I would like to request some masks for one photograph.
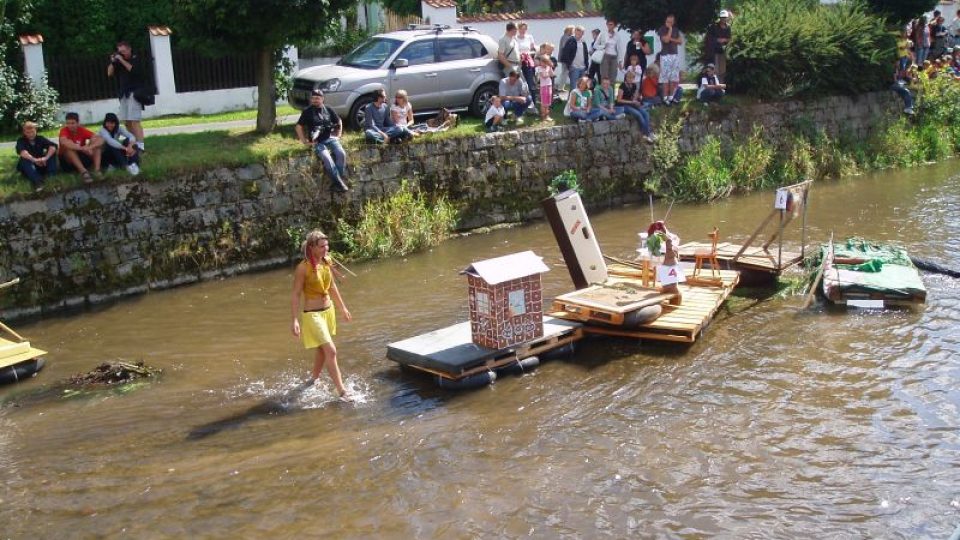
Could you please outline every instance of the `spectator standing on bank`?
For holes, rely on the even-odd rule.
[[[67,112],[65,120],[65,126],[59,131],[59,149],[60,165],[63,171],[75,170],[81,175],[85,183],[92,183],[93,179],[88,169],[92,167],[96,176],[101,177],[101,164],[103,140],[80,124],[78,112]]]
[[[946,45],[947,30],[944,24],[944,18],[941,16],[937,16],[932,22],[930,26],[930,30],[932,42],[931,49],[929,56],[934,59],[941,57],[945,51]]]
[[[951,45],[955,47],[960,45],[960,10],[957,10],[956,17],[949,27],[949,33],[953,38],[953,42]]]
[[[592,32],[592,40],[590,50],[590,63],[588,71],[588,75],[591,81],[591,88],[600,84],[600,68],[603,58],[603,50],[600,43],[600,37],[601,33],[599,29],[594,29]]]
[[[540,98],[541,120],[547,122],[552,122],[550,115],[551,106],[553,101],[553,84],[554,68],[550,57],[547,53],[540,56],[540,65],[536,69],[536,75],[538,79]]]
[[[57,173],[57,144],[38,134],[37,125],[29,121],[23,124],[21,137],[16,140],[16,152],[18,156],[17,170],[30,181],[32,188],[36,191],[42,190],[46,178]]]
[[[624,67],[620,62],[621,48],[616,33],[617,22],[613,20],[606,20],[606,32],[601,32],[598,47],[603,53],[599,69],[599,74],[601,82],[603,78],[608,78],[612,83],[616,82],[619,68]]]
[[[918,66],[922,66],[926,60],[930,50],[931,41],[930,30],[925,16],[921,16],[917,21],[913,28],[913,38],[915,54],[915,61]]]
[[[140,173],[139,164],[139,150],[136,137],[121,125],[117,115],[113,113],[106,113],[102,126],[98,133],[99,137],[104,140],[103,162],[105,166],[112,166],[118,168],[126,168],[131,175],[135,176]]]
[[[512,22],[507,23],[505,33],[498,42],[498,59],[505,76],[520,66],[520,55],[519,46],[516,39],[517,31],[517,26]]]
[[[498,94],[505,110],[508,114],[511,110],[514,114],[517,124],[523,124],[522,116],[533,101],[530,95],[529,88],[519,75],[519,71],[510,71],[509,75],[500,81]]]
[[[726,72],[726,47],[732,37],[731,28],[729,25],[730,12],[726,10],[720,10],[718,21],[710,25],[707,31],[705,43],[706,49],[706,62],[716,64],[716,75],[723,78]]]
[[[564,66],[569,77],[569,82],[571,91],[577,88],[579,80],[583,75],[589,63],[589,56],[587,44],[583,41],[585,30],[583,26],[576,26],[574,33],[574,37],[568,40],[561,50],[559,61]]]
[[[569,25],[564,28],[563,33],[558,43],[557,49],[561,56],[565,47],[567,42],[574,38],[575,25]],[[561,81],[558,90],[565,86],[565,80],[564,76],[567,75],[566,66],[561,60],[557,65],[556,79]]]
[[[660,75],[661,93],[665,104],[670,105],[679,86],[681,65],[678,48],[684,42],[679,30],[675,24],[675,16],[671,14],[665,18],[665,24],[658,29],[657,33],[661,41],[660,66]]]
[[[320,90],[312,90],[309,106],[303,110],[295,127],[295,131],[299,141],[306,146],[311,146],[332,181],[331,189],[336,192],[345,192],[349,190],[345,182],[346,174],[346,154],[340,142],[339,137],[342,132],[342,121],[335,111],[324,104],[324,93]]]
[[[107,76],[116,78],[118,85],[119,103],[119,117],[125,124],[127,129],[136,137],[140,151],[144,150],[144,135],[141,123],[143,106],[136,98],[137,91],[142,91],[145,87],[143,68],[139,58],[133,54],[131,47],[127,42],[121,41],[116,45],[116,50],[110,57],[111,62],[107,68]]]
[[[534,98],[534,103],[538,102],[536,90],[538,87],[535,75],[535,71],[537,64],[537,50],[534,38],[531,34],[527,33],[528,27],[527,23],[521,22],[518,26],[518,31],[516,40],[520,56],[521,73],[530,91]]]
[[[641,72],[646,70],[647,64],[647,55],[651,54],[649,43],[643,38],[642,33],[638,30],[634,30],[631,35],[631,40],[627,43],[623,63],[625,67],[631,65],[631,57],[636,55],[638,59],[638,64],[641,68]]]

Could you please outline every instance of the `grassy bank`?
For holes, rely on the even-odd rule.
[[[652,152],[654,171],[645,186],[652,192],[686,201],[707,201],[725,197],[737,192],[745,192],[792,183],[804,178],[822,180],[893,167],[907,167],[945,159],[960,151],[960,85],[946,78],[921,81],[914,116],[903,116],[889,121],[875,130],[869,138],[862,139],[841,130],[839,137],[832,137],[804,117],[795,118],[789,135],[776,144],[767,141],[758,130],[744,138],[730,140],[708,137],[697,153],[682,156],[676,142],[683,118],[674,114],[662,118],[659,139]]]

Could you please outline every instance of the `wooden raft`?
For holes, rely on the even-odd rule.
[[[784,251],[780,254],[779,265],[776,251],[771,252],[758,247],[747,248],[741,255],[737,257],[743,246],[724,242],[717,245],[717,259],[723,269],[730,270],[749,270],[760,271],[775,274],[779,274],[784,270],[802,261],[803,257],[800,253]],[[710,251],[711,247],[709,243],[690,242],[680,246],[679,253],[681,261],[694,261],[694,255],[696,251],[701,250]]]
[[[40,350],[32,347],[28,341],[14,342],[0,337],[0,368],[11,366],[45,355],[46,351]]]
[[[387,345],[387,358],[402,365],[451,380],[458,380],[479,373],[504,367],[523,359],[558,348],[582,339],[583,333],[582,323],[543,316],[544,335],[540,338],[501,349],[490,349],[472,343],[470,322],[459,323]]]
[[[598,334],[664,341],[691,343],[695,341],[702,330],[710,323],[718,309],[729,296],[739,281],[739,272],[724,270],[719,271],[719,280],[714,284],[682,282],[678,287],[682,295],[682,304],[678,306],[669,305],[668,301],[673,295],[664,295],[653,289],[645,289],[640,286],[640,271],[615,267],[611,269],[611,278],[602,285],[597,285],[576,292],[584,292],[585,302],[577,306],[577,293],[560,296],[553,304],[552,316],[585,322],[584,331],[589,334]],[[615,321],[621,321],[628,310],[659,303],[664,311],[656,320],[631,328],[618,328]],[[607,289],[618,292],[609,295],[625,303],[604,305],[597,301],[603,298],[597,289]],[[631,288],[635,290],[632,303],[625,302],[627,295],[624,291]],[[692,278],[693,268],[684,268],[687,280]]]

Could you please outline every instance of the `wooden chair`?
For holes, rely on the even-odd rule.
[[[694,252],[695,262],[693,277],[697,278],[703,267],[705,261],[710,263],[711,271],[711,277],[719,277],[719,272],[720,266],[717,257],[717,249],[719,234],[719,230],[716,226],[713,231],[707,235],[711,238],[711,249],[699,249]]]

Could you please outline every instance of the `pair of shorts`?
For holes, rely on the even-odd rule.
[[[312,311],[302,312],[301,317],[301,338],[305,349],[317,348],[333,341],[333,338],[336,334],[336,318],[334,306],[332,306],[322,311]]]
[[[549,107],[552,103],[553,99],[552,88],[552,84],[540,84],[540,100],[541,104],[545,104]]]
[[[118,116],[121,121],[140,121],[142,118],[142,113],[143,107],[131,94],[127,96],[120,98],[120,105],[118,113]]]
[[[679,55],[673,54],[675,55],[661,55],[660,62],[660,82],[674,83],[680,81],[680,72],[681,68]]]

